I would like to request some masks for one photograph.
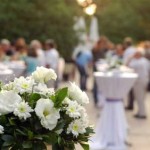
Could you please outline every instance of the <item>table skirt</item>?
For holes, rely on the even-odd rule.
[[[91,138],[90,145],[91,150],[126,150],[125,142],[127,137],[127,129],[128,127],[124,110],[123,102],[121,101],[106,101],[106,104],[102,111],[101,116],[98,122],[95,132],[96,133],[94,137]]]

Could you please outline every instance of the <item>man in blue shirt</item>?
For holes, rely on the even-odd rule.
[[[82,90],[86,90],[87,88],[86,89],[87,76],[88,78],[87,68],[90,63],[91,61],[92,63],[92,55],[91,51],[80,51],[77,55],[75,62],[76,60],[76,64],[80,74],[80,86]]]

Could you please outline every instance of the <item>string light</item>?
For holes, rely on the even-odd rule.
[[[77,0],[78,4],[83,7],[85,7],[92,3],[94,1],[90,0]]]
[[[84,8],[84,11],[86,14],[91,16],[95,14],[97,7],[97,5],[93,3],[94,4],[91,4],[88,6]]]

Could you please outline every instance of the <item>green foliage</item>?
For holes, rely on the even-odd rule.
[[[94,1],[98,4],[98,8],[97,15],[99,19],[100,33],[109,37],[112,41],[117,42],[122,42],[123,38],[127,36],[131,36],[132,37],[137,41],[143,40],[150,39],[150,28],[149,23],[150,25],[150,19],[149,15],[150,11],[150,1],[144,0],[145,1],[139,0],[131,0],[133,1],[127,0],[112,0],[114,1],[108,0],[104,0],[100,1],[96,0]]]
[[[63,100],[67,97],[68,93],[68,88],[64,88],[62,89],[61,89],[56,92],[55,99],[55,107],[57,108],[61,107]]]
[[[44,2],[40,0],[0,0],[0,27],[1,31],[0,38],[7,38],[13,40],[21,36],[22,37],[26,38],[28,42],[33,39],[38,39],[42,41],[46,40],[48,38],[54,38],[58,45],[58,49],[63,56],[67,59],[71,59],[70,58],[73,48],[76,44],[76,38],[73,29],[74,19],[73,21],[74,16],[80,16],[84,14],[81,8],[77,4],[76,0],[44,0]],[[100,0],[94,0],[98,7],[96,16],[99,18],[100,33],[109,37],[112,41],[117,42],[122,42],[122,39],[127,36],[132,36],[136,41],[141,40],[150,39],[150,16],[149,18],[150,10],[150,1],[146,0]],[[91,17],[87,17],[88,20]]]
[[[26,120],[20,119],[12,113],[5,115],[0,116],[0,122],[2,126],[3,126],[5,130],[4,134],[0,135],[0,146],[1,150],[26,150],[24,149],[31,150],[47,150],[46,144],[48,144],[52,145],[53,150],[65,150],[66,147],[69,150],[75,150],[75,144],[80,143],[84,150],[89,150],[88,140],[91,134],[93,134],[93,128],[90,127],[86,128],[86,133],[82,134],[81,135],[80,133],[78,137],[73,136],[73,134],[67,134],[67,130],[68,126],[73,120],[73,118],[70,118],[65,112],[62,108],[64,107],[62,104],[63,100],[68,96],[68,88],[64,87],[66,88],[59,89],[55,94],[50,97],[50,100],[52,99],[54,103],[55,108],[60,109],[61,109],[60,113],[61,117],[58,121],[57,126],[51,131],[48,130],[41,125],[40,119],[36,116],[35,112],[32,112],[32,117],[31,117]],[[38,100],[42,97],[44,96],[34,92],[32,93],[26,93],[20,94],[20,96],[25,99],[24,100],[28,102],[30,106],[34,109]],[[62,133],[57,133],[62,130]]]
[[[0,38],[7,38],[11,40],[13,40],[19,37],[25,37],[28,42],[33,39],[38,39],[43,41],[48,38],[53,38],[56,42],[58,45],[58,49],[62,55],[66,58],[70,57],[70,55],[72,52],[73,47],[75,44],[76,40],[75,35],[73,29],[73,23],[74,25],[73,17],[75,14],[75,12],[77,4],[73,2],[70,3],[68,0],[43,0],[45,1],[37,0],[0,0],[1,5],[0,6],[0,27],[1,31]]]

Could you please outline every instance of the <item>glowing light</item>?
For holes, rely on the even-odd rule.
[[[86,7],[88,5],[92,3],[92,0],[77,0],[78,4],[82,6],[82,7]]]
[[[95,14],[97,7],[97,5],[93,3],[94,4],[91,4],[88,6],[84,8],[84,12],[89,15],[90,15],[90,16]]]

